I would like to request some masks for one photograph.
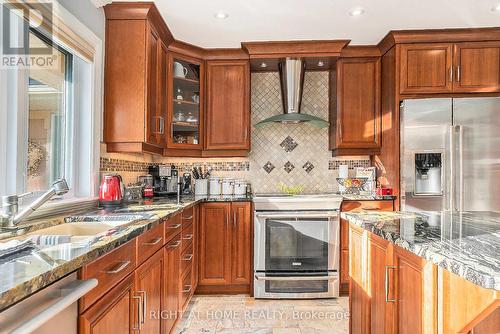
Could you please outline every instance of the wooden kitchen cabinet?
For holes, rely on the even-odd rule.
[[[162,154],[165,142],[166,102],[165,104],[167,67],[166,68],[167,46],[173,39],[155,6],[151,4],[126,4],[121,3],[107,5],[105,9],[106,17],[106,41],[104,113],[104,140],[107,145],[108,152],[129,152]]]
[[[161,319],[158,312],[162,310],[163,303],[164,287],[165,283],[164,256],[163,252],[160,249],[135,271],[135,287],[136,295],[141,296],[140,317],[140,333],[149,334],[158,334],[161,330]]]
[[[349,225],[348,220],[340,219],[340,291],[340,295],[347,296],[349,292]],[[341,212],[346,212],[359,210],[394,211],[394,200],[372,201],[373,200],[362,201],[352,201],[344,200],[341,205]]]
[[[453,84],[453,92],[500,92],[500,41],[495,42],[476,42],[458,43],[454,45],[454,55],[455,77]]]
[[[140,302],[139,298],[134,298],[134,274],[131,274],[118,284],[96,303],[79,316],[79,334],[98,334],[121,333],[131,333],[133,328],[138,328],[139,323],[139,319],[137,311]]]
[[[453,84],[453,71],[452,67],[453,55],[453,45],[448,43],[423,43],[421,44],[409,44],[401,45],[400,52],[401,57],[400,68],[401,77],[400,78],[400,90],[401,94],[423,93],[448,93],[452,92]]]
[[[198,292],[203,293],[248,293],[251,279],[251,239],[252,235],[251,226],[251,202],[234,202],[232,203],[205,203],[200,206],[200,214],[199,265]]]
[[[349,273],[351,278],[350,283],[350,323],[351,333],[415,334],[434,333],[437,327],[437,271],[436,266],[409,252],[359,227],[350,225],[349,229],[350,249]]]
[[[207,61],[206,73],[207,91],[206,127],[205,138],[205,149],[207,154],[211,151],[242,151],[239,153],[228,153],[232,155],[245,155],[250,148],[250,65],[248,60],[227,60],[225,61]]]
[[[164,333],[170,333],[180,317],[179,310],[180,312],[180,302],[179,297],[181,272],[180,271],[180,263],[181,237],[180,233],[171,239],[171,241],[166,244],[164,248],[164,267],[165,265],[164,274],[164,292],[162,317],[164,329]]]
[[[371,155],[380,152],[381,146],[381,108],[380,104],[381,70],[380,58],[375,57],[371,58],[342,58],[337,61],[336,70],[330,73],[330,88],[332,96],[330,110],[330,137],[329,144],[334,156],[342,155],[363,154]]]
[[[231,284],[250,284],[251,280],[252,243],[251,205],[247,202],[236,202],[231,205],[232,216],[231,247]]]
[[[401,61],[400,76],[400,94],[465,93],[483,93],[500,91],[500,42],[496,41],[484,42],[442,43],[427,43],[403,44],[400,48]]]

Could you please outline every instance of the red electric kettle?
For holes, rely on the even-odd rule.
[[[123,181],[121,176],[117,174],[109,174],[103,176],[99,190],[99,201],[101,206],[105,207],[109,207],[118,206],[122,204],[124,189]]]

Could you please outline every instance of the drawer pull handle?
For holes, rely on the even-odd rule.
[[[183,288],[185,289],[181,291],[184,293],[189,293],[191,291],[192,287],[191,285],[187,285]]]
[[[162,241],[162,237],[157,237],[157,238],[152,240],[148,242],[143,243],[143,245],[147,245],[149,246],[156,245]]]
[[[124,270],[131,262],[130,259],[129,261],[125,261],[119,262],[119,264],[115,266],[116,267],[110,270],[104,271],[104,273],[109,274],[116,274]]]
[[[187,256],[182,259],[185,261],[191,261],[193,258],[193,254],[188,254]]]
[[[380,208],[378,207],[366,207],[362,208],[362,210],[380,210]]]
[[[193,239],[193,234],[187,234],[182,238],[185,240],[189,240]]]
[[[193,219],[193,215],[192,215],[188,217],[183,217],[184,220],[189,220]]]
[[[175,224],[170,226],[169,226],[166,228],[173,229],[177,229],[183,225],[181,224]]]
[[[397,267],[395,266],[385,266],[385,299],[386,303],[392,302],[396,302],[397,300],[393,298],[394,299],[389,298],[389,294],[390,284],[389,280],[390,280],[389,274],[389,270],[392,269],[397,269]]]
[[[174,248],[178,247],[181,243],[181,241],[177,241],[167,246],[170,248]]]

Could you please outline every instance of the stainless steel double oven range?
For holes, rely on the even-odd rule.
[[[287,299],[331,298],[339,296],[339,211],[342,197],[332,194],[321,195],[300,195],[296,196],[280,195],[255,195],[254,200],[254,298]]]

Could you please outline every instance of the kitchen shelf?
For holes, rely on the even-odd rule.
[[[197,106],[200,104],[198,103],[187,100],[184,100],[174,99],[174,103],[181,104],[192,105]]]
[[[185,127],[198,128],[198,126],[199,126],[197,122],[184,122],[176,121],[172,123],[175,126],[181,126]]]
[[[187,82],[194,84],[199,84],[199,80],[192,79],[176,76],[174,76],[174,79],[177,80]]]

